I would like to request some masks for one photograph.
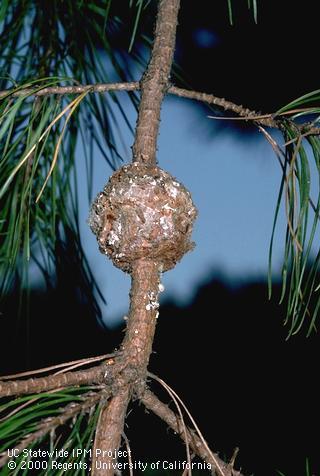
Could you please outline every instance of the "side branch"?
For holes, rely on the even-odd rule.
[[[94,93],[102,93],[110,91],[132,91],[140,89],[139,82],[123,82],[119,83],[99,83],[86,85],[64,86],[58,86],[46,87],[41,89],[29,88],[25,88],[17,90],[8,90],[0,91],[0,99],[8,96],[15,97],[26,95],[31,96],[40,96],[55,95],[76,94],[80,94],[88,91]]]
[[[257,121],[258,123],[267,127],[279,128],[278,122],[273,119],[271,114],[266,114],[261,117],[261,114],[244,107],[236,104],[223,98],[217,97],[212,94],[203,93],[203,92],[192,91],[172,86],[168,89],[168,93],[181,97],[192,99],[214,105],[220,107],[226,111],[231,111],[248,120]]]
[[[6,397],[10,396],[28,394],[44,392],[65,387],[69,387],[73,385],[96,384],[100,384],[104,383],[105,379],[104,377],[107,369],[109,370],[111,366],[108,366],[107,363],[103,363],[103,364],[92,368],[80,371],[69,372],[37,378],[31,378],[23,380],[7,381],[0,381],[0,397]]]
[[[169,407],[158,399],[148,388],[142,395],[139,395],[140,400],[146,408],[150,410],[165,422],[174,432],[178,434],[184,442],[187,434],[188,443],[193,452],[202,459],[211,465],[213,475],[217,474],[220,476],[243,476],[241,472],[233,469],[233,464],[226,464],[217,454],[209,452],[201,439],[196,435],[194,431],[188,428],[185,429],[181,420]]]

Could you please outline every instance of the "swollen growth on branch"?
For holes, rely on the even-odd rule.
[[[194,245],[190,241],[193,222],[197,214],[190,195],[184,186],[169,174],[158,167],[145,165],[136,162],[125,166],[113,174],[103,191],[99,193],[92,206],[89,221],[92,231],[96,234],[101,252],[110,257],[116,266],[127,272],[131,273],[133,261],[143,258],[152,259],[158,263],[160,271],[166,271],[174,267],[176,263]]]

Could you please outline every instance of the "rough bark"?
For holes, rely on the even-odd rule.
[[[157,319],[159,312],[158,310],[159,306],[158,300],[159,292],[159,266],[155,261],[141,259],[135,263],[131,274],[132,280],[132,285],[130,293],[130,309],[126,332],[121,348],[123,352],[123,358],[130,362],[130,372],[134,372],[136,383],[140,383],[145,380],[147,368],[151,352]]]
[[[0,99],[5,97],[9,95],[13,97],[17,97],[25,95],[33,96],[37,97],[40,96],[55,95],[76,94],[80,94],[84,92],[92,92],[101,93],[109,91],[130,91],[137,90],[141,87],[138,82],[122,82],[120,83],[100,83],[85,85],[61,86],[40,87],[36,88],[25,88],[17,90],[13,90],[11,89],[0,91]]]
[[[180,0],[160,0],[157,18],[154,43],[149,64],[141,82],[141,101],[139,107],[139,112],[133,149],[133,161],[144,162],[151,164],[156,164],[156,148],[160,119],[160,111],[162,102],[167,89],[169,85],[169,76],[173,59],[177,21]]]
[[[101,412],[97,427],[93,452],[93,458],[91,470],[91,474],[95,476],[113,476],[114,472],[113,465],[116,461],[113,456],[121,444],[121,439],[126,413],[127,406],[130,399],[130,386],[125,386],[107,403],[107,405]]]
[[[52,390],[74,385],[95,384],[102,384],[105,379],[105,373],[109,368],[105,362],[101,365],[85,370],[64,373],[56,375],[50,375],[46,377],[31,378],[23,380],[7,381],[0,382],[0,396],[4,397],[27,394],[38,393]]]
[[[119,449],[125,419],[126,411],[132,392],[145,385],[147,368],[151,352],[158,311],[159,275],[159,266],[155,262],[148,260],[140,260],[135,263],[131,274],[132,284],[130,295],[130,310],[125,337],[121,347],[122,355],[119,374],[112,384],[114,396],[103,410],[98,423],[94,447],[99,450],[113,453]],[[95,476],[113,476],[112,457],[107,457],[102,460],[94,451],[93,455],[92,470]]]
[[[140,395],[140,400],[145,406],[148,409],[164,421],[175,433],[179,435],[182,440],[186,442],[186,435],[189,446],[196,455],[211,465],[212,470],[212,474],[222,476],[242,476],[240,471],[236,471],[233,467],[233,464],[226,463],[215,453],[209,451],[197,434],[192,430],[184,426],[181,420],[167,405],[162,402],[149,390],[145,390],[144,394]]]

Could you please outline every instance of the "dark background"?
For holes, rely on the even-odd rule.
[[[265,476],[275,475],[277,468],[287,475],[304,475],[305,458],[309,458],[314,475],[320,472],[319,429],[319,338],[316,334],[307,339],[303,334],[286,341],[287,329],[283,327],[284,307],[278,306],[279,289],[275,288],[273,301],[267,301],[267,282],[251,282],[248,277],[247,283],[227,282],[213,271],[212,275],[204,276],[187,307],[179,307],[172,301],[162,305],[150,369],[173,387],[188,406],[212,448],[229,457],[236,446],[240,447],[238,462],[244,473]],[[210,92],[263,112],[272,112],[296,97],[319,87],[318,66],[318,17],[315,13],[316,2],[267,1],[258,3],[258,26],[254,23],[252,14],[246,10],[246,0],[234,2],[234,26],[229,26],[226,1],[217,2],[213,11],[212,1],[182,1],[176,59],[190,88]],[[70,258],[73,252],[68,246],[56,250],[61,256],[55,285],[46,294],[37,289],[30,293],[30,311],[19,311],[17,294],[9,295],[1,304],[1,373],[19,371],[111,351],[122,339],[122,330],[112,331],[104,329],[97,319],[87,293],[82,290],[81,272]],[[137,460],[163,458],[184,459],[184,447],[166,427],[133,403],[134,411],[129,415],[127,432]],[[230,123],[222,130],[240,135],[246,140],[251,137],[251,128],[238,123]],[[115,40],[120,45],[125,44],[129,29],[127,25]],[[155,390],[165,398],[161,390],[154,385]],[[186,86],[174,77],[175,84]],[[146,12],[141,24],[148,21]],[[124,8],[124,3],[112,8]],[[194,104],[200,111],[203,106]]]

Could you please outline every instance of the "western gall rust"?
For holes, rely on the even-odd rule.
[[[157,262],[163,271],[173,268],[186,252],[192,249],[191,235],[193,223],[196,217],[197,213],[190,194],[183,185],[168,173],[156,166],[136,163],[125,165],[113,174],[101,193],[96,198],[91,208],[89,219],[90,226],[97,239],[100,251],[112,259],[116,266],[127,272],[131,272],[133,262],[143,258],[151,259]]]

